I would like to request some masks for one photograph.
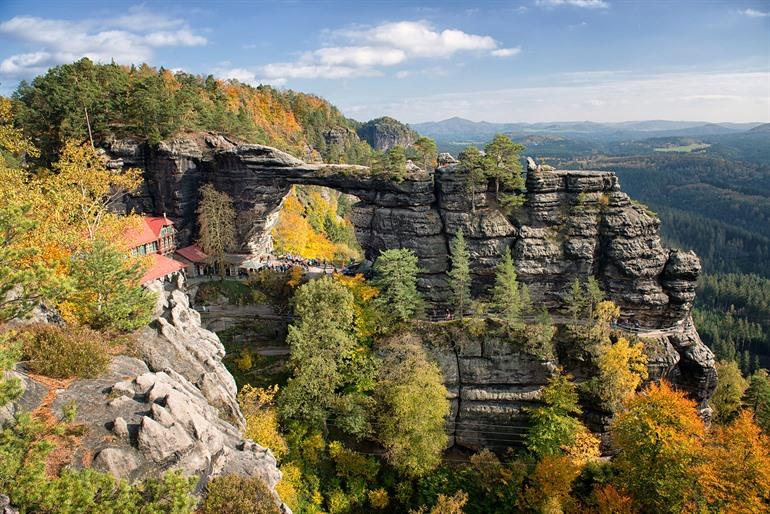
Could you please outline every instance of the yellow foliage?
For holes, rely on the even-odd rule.
[[[238,401],[246,421],[246,427],[244,431],[244,435],[255,442],[272,450],[277,459],[281,459],[288,451],[288,447],[283,437],[280,433],[277,415],[272,405],[278,390],[278,385],[266,388],[257,388],[247,384],[241,390],[238,395]]]
[[[280,482],[276,485],[275,489],[281,500],[289,506],[293,510],[299,509],[299,498],[303,485],[302,474],[300,468],[295,464],[291,463],[287,463],[280,466],[280,470],[282,474]]]
[[[597,486],[593,493],[596,503],[596,510],[597,514],[634,514],[638,511],[634,508],[632,498],[626,494],[620,491],[612,485]]]
[[[614,411],[619,410],[634,394],[636,390],[648,376],[647,363],[647,357],[642,343],[630,344],[627,339],[621,338],[614,344],[607,343],[600,348],[600,354],[598,358],[599,375],[596,381],[600,398]]]
[[[29,139],[24,136],[21,129],[14,127],[13,122],[12,102],[8,98],[0,97],[0,147],[11,154],[16,155],[27,154],[33,157],[39,156],[39,152]]]
[[[756,424],[749,410],[743,410],[735,420],[728,427],[717,426],[710,436],[704,450],[704,462],[697,466],[696,473],[706,501],[715,512],[743,513],[755,513],[766,512],[770,503],[770,440]]]
[[[279,253],[298,255],[306,259],[312,259],[341,262],[359,256],[359,252],[342,243],[335,243],[329,240],[323,232],[324,220],[329,219],[336,220],[337,224],[350,224],[345,220],[339,220],[336,214],[337,202],[334,196],[328,200],[318,191],[312,191],[308,197],[308,207],[303,206],[297,196],[296,190],[292,190],[284,200],[280,210],[279,219],[272,231],[275,250]]]
[[[545,514],[561,514],[564,510],[565,505],[570,499],[570,494],[571,485],[579,473],[579,469],[568,456],[546,456],[537,463],[530,477],[532,485],[525,488],[524,495],[524,502],[538,512]]]
[[[378,488],[373,490],[368,491],[368,495],[369,503],[372,508],[381,510],[386,508],[389,504],[389,497],[388,492],[382,488]]]
[[[576,433],[574,441],[572,445],[563,448],[565,454],[576,467],[581,468],[590,462],[596,461],[601,457],[600,444],[600,439],[588,430],[585,426],[581,425],[581,429]]]
[[[234,361],[237,369],[242,372],[248,371],[252,368],[253,364],[252,353],[248,348],[243,348],[240,352],[239,356]]]

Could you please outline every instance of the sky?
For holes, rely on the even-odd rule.
[[[21,80],[30,80],[53,66],[86,56],[100,62],[147,64],[317,94],[331,101],[350,117],[361,120],[387,115],[412,123],[458,117],[495,122],[590,121],[606,122],[651,119],[748,122],[770,122],[770,0],[510,0],[464,1],[338,0],[190,1],[0,0],[0,94],[11,94]]]

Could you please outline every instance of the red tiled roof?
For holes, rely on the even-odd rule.
[[[198,245],[194,244],[189,246],[182,248],[176,250],[176,253],[188,260],[192,262],[204,262],[208,257]]]
[[[161,229],[165,226],[173,225],[172,221],[164,217],[157,217],[143,216],[141,222],[137,228],[128,231],[125,236],[129,247],[132,248],[158,240],[160,236]]]
[[[185,265],[168,257],[158,254],[151,254],[152,262],[152,266],[150,267],[142,278],[140,283],[143,284],[181,270],[185,268]]]

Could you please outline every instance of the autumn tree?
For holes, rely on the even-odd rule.
[[[127,194],[137,189],[142,181],[140,169],[130,168],[119,173],[107,169],[104,159],[91,145],[70,140],[65,143],[59,159],[53,166],[56,173],[51,175],[43,185],[48,195],[57,207],[52,213],[60,223],[84,229],[90,241],[100,237],[106,240],[113,240],[128,229],[130,220],[116,217],[112,209]]]
[[[246,421],[243,436],[265,447],[269,448],[279,460],[286,455],[288,448],[286,442],[280,433],[278,419],[274,406],[274,400],[278,390],[278,385],[266,388],[255,387],[250,384],[245,384],[238,393],[237,400]]]
[[[27,314],[40,300],[57,298],[66,289],[68,282],[57,278],[50,267],[39,259],[40,248],[36,245],[30,244],[29,237],[38,225],[30,217],[31,205],[10,202],[0,206],[0,323],[7,320]]]
[[[487,175],[494,180],[496,199],[507,208],[523,204],[524,196],[514,192],[524,188],[524,181],[521,162],[521,153],[524,149],[523,145],[514,142],[507,136],[497,134],[490,143],[485,146],[485,153],[489,161]],[[507,191],[511,191],[503,197],[499,196],[501,185]]]
[[[374,285],[381,291],[374,301],[388,316],[397,321],[408,321],[421,314],[423,307],[423,301],[417,289],[418,260],[413,251],[406,249],[391,249],[381,252],[374,264],[373,268],[375,273]]]
[[[470,254],[462,230],[458,229],[450,245],[450,250],[451,268],[449,272],[450,285],[456,314],[462,319],[471,297]]]
[[[697,466],[694,472],[697,476],[699,485],[706,502],[712,512],[761,512],[766,510],[770,504],[770,437],[764,434],[754,421],[750,410],[744,410],[727,426],[717,426],[713,429],[705,446],[703,462]]]
[[[526,445],[529,450],[539,457],[558,455],[562,453],[565,448],[574,444],[577,436],[585,428],[576,416],[582,413],[578,400],[577,386],[571,381],[569,376],[559,371],[548,380],[548,384],[542,389],[542,400],[544,405],[530,410],[530,425],[527,431]]]
[[[748,387],[748,382],[743,378],[742,374],[735,361],[719,361],[716,366],[718,378],[717,385],[709,403],[713,410],[712,419],[717,423],[722,424],[726,424],[732,420],[738,413],[742,405],[742,399],[745,392]]]
[[[468,146],[458,155],[458,167],[466,173],[466,188],[471,198],[471,205],[474,212],[476,208],[475,199],[476,188],[481,185],[485,185],[491,167],[491,163],[488,157],[481,152],[474,146]]]
[[[620,452],[612,462],[618,474],[618,483],[633,496],[636,506],[643,512],[679,513],[693,509],[698,478],[691,470],[700,458],[705,431],[704,421],[698,416],[694,403],[681,392],[673,390],[666,382],[650,384],[644,391],[629,402],[626,409],[616,415],[611,425],[612,440]]]
[[[761,369],[752,375],[749,380],[749,384],[744,396],[743,403],[754,411],[756,422],[761,427],[765,434],[770,435],[770,377],[765,369]]]
[[[376,393],[379,405],[379,438],[386,450],[386,457],[392,466],[410,476],[421,476],[434,469],[440,462],[442,453],[449,441],[445,432],[445,419],[449,413],[449,406],[446,399],[447,391],[443,383],[441,371],[435,363],[430,361],[420,343],[408,337],[384,342],[378,349],[381,357]]]
[[[613,343],[608,342],[600,348],[597,363],[599,371],[598,375],[592,379],[593,388],[597,393],[602,402],[613,412],[619,411],[629,399],[633,397],[636,390],[648,376],[647,365],[647,357],[644,351],[644,345],[640,342],[632,344],[626,339],[621,337],[617,342]]]
[[[236,230],[235,225],[236,215],[232,200],[227,193],[218,191],[212,184],[206,184],[201,189],[201,200],[197,210],[200,235],[199,243],[204,251],[209,257],[210,263],[219,265],[221,275],[224,276],[225,262],[225,254],[236,245]]]
[[[435,141],[426,137],[419,137],[410,148],[411,152],[414,156],[414,160],[426,171],[435,167],[437,158],[437,147]]]

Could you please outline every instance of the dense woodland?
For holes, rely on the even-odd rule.
[[[16,121],[32,139],[41,152],[44,162],[53,162],[66,138],[85,140],[91,137],[98,143],[114,137],[131,137],[143,139],[152,144],[186,131],[207,130],[221,132],[243,142],[269,144],[306,160],[323,159],[334,162],[368,163],[373,149],[354,134],[358,123],[345,117],[334,107],[320,97],[291,91],[280,91],[268,86],[253,87],[240,83],[150,67],[95,64],[85,58],[70,65],[57,66],[29,83],[22,82],[13,96]],[[326,133],[335,128],[343,136],[340,144],[328,145]]]
[[[267,300],[292,313],[286,341],[292,350],[285,368],[269,383],[253,372],[257,363],[245,352],[228,361],[239,383],[239,402],[247,421],[246,436],[274,451],[284,475],[277,492],[296,513],[401,512],[443,514],[557,512],[762,512],[770,505],[770,376],[754,364],[753,354],[768,350],[758,336],[768,309],[767,277],[717,276],[704,280],[700,322],[724,360],[713,404],[715,422],[707,427],[686,395],[665,383],[642,386],[648,377],[643,342],[629,339],[612,328],[620,313],[592,278],[571,284],[564,296],[571,322],[558,327],[530,301],[528,289],[520,284],[509,252],[500,261],[485,304],[471,298],[468,245],[459,231],[451,242],[451,306],[455,319],[436,324],[423,321],[425,304],[417,289],[417,257],[408,250],[385,250],[374,263],[372,280],[336,275],[306,282],[296,270],[262,274],[232,293]],[[329,124],[345,124],[335,109],[312,97],[139,67],[99,66],[80,60],[21,86],[13,102],[0,100],[0,407],[21,395],[18,378],[4,374],[22,360],[31,371],[52,379],[96,377],[106,369],[111,355],[130,351],[130,334],[151,320],[156,298],[136,284],[145,263],[129,256],[119,236],[136,220],[110,212],[109,202],[140,185],[138,171],[109,172],[89,140],[86,111],[95,140],[126,134],[153,142],[184,130],[221,130],[240,138],[272,144],[302,154],[310,145],[324,157],[323,132]],[[227,475],[208,483],[203,499],[192,496],[192,481],[173,472],[132,485],[98,472],[50,466],[52,451],[67,452],[89,428],[74,423],[77,406],[69,406],[61,416],[21,414],[0,430],[0,488],[23,512],[191,512],[197,508],[206,513],[278,512],[260,480]],[[490,333],[540,360],[555,360],[558,340],[580,351],[593,379],[578,383],[564,369],[556,369],[542,393],[542,402],[529,411],[531,423],[520,446],[500,456],[486,450],[467,455],[446,455],[445,419],[450,408],[440,370],[419,342],[422,330],[450,330],[474,336]],[[320,248],[336,257],[355,250],[346,218],[348,200],[307,189],[294,192],[286,201],[296,218],[279,244],[296,244],[287,237],[296,225],[323,238],[316,247],[292,250],[308,255]],[[482,153],[468,149],[459,158],[472,188],[474,181],[496,180],[502,205],[515,206],[521,202],[521,146],[498,137]],[[212,188],[204,189],[199,215],[201,241],[208,253],[221,259],[234,233],[232,201]],[[610,441],[617,454],[610,460],[600,460],[600,440],[583,424],[582,411],[589,401],[611,416]],[[27,313],[42,301],[60,311],[64,324],[10,328],[4,322]],[[397,179],[402,178],[407,152],[400,148],[382,157]],[[760,168],[731,197],[734,202],[765,182]],[[435,146],[425,145],[413,158],[427,167],[435,158]],[[711,312],[725,312],[725,301],[734,306],[732,320],[711,320]],[[693,192],[693,212],[702,216],[708,201]],[[753,218],[736,217],[735,225],[753,231]],[[733,204],[715,203],[729,216]],[[710,188],[728,188],[716,180]]]

